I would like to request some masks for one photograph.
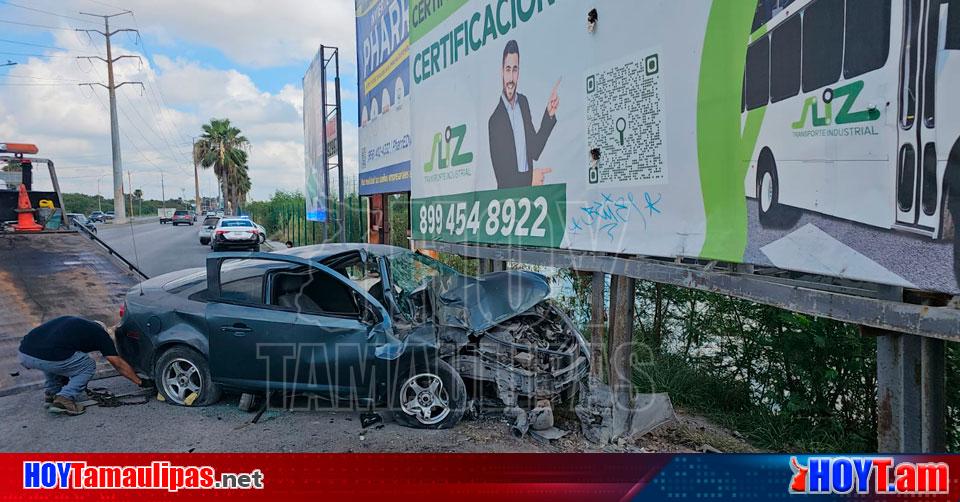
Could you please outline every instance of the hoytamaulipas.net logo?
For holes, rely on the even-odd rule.
[[[789,488],[791,494],[916,494],[920,495],[947,494],[949,489],[949,465],[941,462],[918,463],[906,461],[898,462],[892,457],[808,457],[802,465],[795,456],[790,458],[790,466],[793,472]]]
[[[174,465],[165,461],[155,461],[147,465],[129,466],[90,465],[81,461],[23,461],[23,488],[28,489],[157,489],[172,492],[189,489],[264,489],[264,474],[258,469],[249,472],[235,473],[219,473],[212,466],[186,466]]]

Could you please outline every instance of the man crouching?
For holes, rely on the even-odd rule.
[[[89,380],[95,375],[96,363],[87,353],[99,351],[120,374],[139,386],[144,387],[152,383],[140,378],[126,361],[120,357],[104,323],[71,316],[62,316],[49,321],[31,330],[22,340],[19,347],[19,361],[24,368],[43,371],[45,375],[45,401],[51,413],[65,413],[69,415],[79,415],[85,411],[84,406],[78,402]]]

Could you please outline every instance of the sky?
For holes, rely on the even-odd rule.
[[[104,30],[103,19],[80,13],[109,14],[129,10],[133,13],[110,18],[110,29],[136,29],[140,33],[123,32],[111,37],[113,54],[139,56],[119,60],[114,64],[116,82],[141,81],[145,86],[125,85],[116,90],[124,177],[129,170],[133,188],[143,190],[145,198],[175,197],[194,198],[193,166],[190,156],[192,139],[202,133],[201,125],[213,118],[229,118],[250,141],[249,171],[252,183],[252,200],[266,200],[277,190],[304,190],[303,103],[302,77],[321,44],[340,48],[345,180],[357,178],[356,56],[353,0],[0,0],[0,64],[11,60],[17,65],[0,67],[0,142],[35,143],[41,149],[38,156],[53,159],[63,191],[112,196],[112,166],[107,89],[81,83],[106,83],[106,63],[96,59],[81,59],[77,56],[105,56],[104,36],[76,29]],[[201,195],[216,195],[217,185],[211,169],[200,171]]]

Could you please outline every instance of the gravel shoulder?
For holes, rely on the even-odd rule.
[[[419,430],[400,426],[393,421],[389,412],[382,412],[383,423],[362,429],[359,411],[344,409],[289,410],[274,408],[266,410],[257,423],[251,423],[256,414],[237,409],[238,395],[226,395],[219,404],[202,408],[177,407],[152,399],[146,404],[110,408],[90,407],[85,414],[75,417],[50,415],[42,407],[42,391],[36,390],[0,398],[0,413],[5,419],[0,422],[0,450],[39,452],[306,452],[455,452],[459,453],[484,452],[700,452],[701,443],[734,451],[756,451],[740,439],[700,418],[680,414],[676,423],[664,426],[634,442],[601,446],[588,443],[576,431],[554,442],[544,442],[530,437],[514,438],[508,423],[495,409],[476,419],[465,420],[451,430]],[[138,390],[120,376],[91,381],[91,388],[103,387],[118,395]],[[561,419],[559,427],[575,431],[576,423]]]

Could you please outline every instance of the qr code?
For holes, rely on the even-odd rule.
[[[589,173],[588,180],[590,184],[661,184],[666,182],[663,136],[664,126],[660,55],[656,52],[647,51],[642,55],[592,69],[585,75],[586,97],[586,127],[588,144],[591,150],[599,150],[600,157],[595,168]]]

